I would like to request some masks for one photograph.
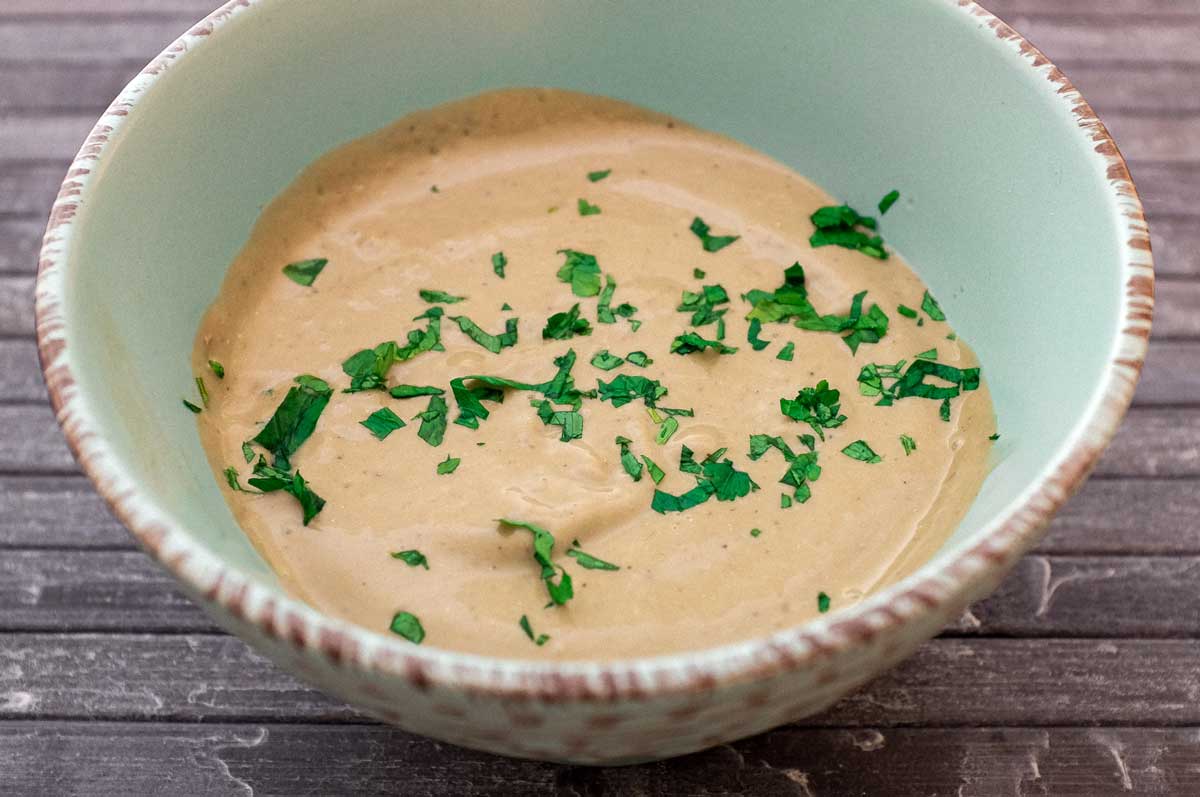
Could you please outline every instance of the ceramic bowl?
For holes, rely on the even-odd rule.
[[[38,345],[56,414],[82,467],[133,534],[220,623],[290,670],[374,716],[437,739],[509,755],[577,762],[621,762],[672,756],[745,736],[812,714],[893,665],[993,588],[1094,465],[1131,399],[1150,331],[1153,277],[1147,226],[1125,164],[1104,127],[1066,77],[1024,39],[971,1],[919,0],[904,3],[768,0],[731,6],[722,2],[549,4],[528,0],[498,4],[448,0],[434,5],[396,0],[236,0],[193,27],[136,77],[101,118],[69,170],[50,217],[37,284]],[[682,655],[601,663],[561,664],[487,658],[418,646],[325,616],[285,594],[232,519],[178,397],[190,392],[189,354],[199,319],[264,204],[316,156],[414,109],[510,84],[555,86],[620,97],[734,136],[788,163],[852,204],[869,205],[885,188],[901,187],[913,223],[891,225],[888,237],[925,279],[985,365],[1002,433],[997,466],[951,541],[914,575],[855,606],[772,636]]]

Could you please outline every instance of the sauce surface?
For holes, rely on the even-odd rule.
[[[986,473],[994,417],[986,385],[953,399],[949,423],[939,418],[939,402],[910,397],[885,407],[859,392],[858,373],[866,363],[893,363],[936,348],[936,361],[964,369],[978,362],[945,322],[901,316],[896,306],[920,307],[925,287],[897,254],[882,262],[839,246],[810,247],[811,212],[837,202],[795,172],[735,141],[618,101],[561,91],[523,89],[491,93],[417,113],[320,158],[266,208],[198,331],[193,364],[211,392],[210,406],[197,416],[203,445],[235,517],[291,594],[330,614],[384,633],[398,610],[419,616],[427,645],[491,655],[545,659],[607,659],[684,651],[744,640],[814,619],[822,591],[835,611],[912,572],[942,545],[973,500]],[[495,334],[518,316],[519,343],[494,355],[442,318],[440,350],[392,365],[387,383],[441,386],[453,421],[457,414],[449,379],[476,373],[542,383],[555,373],[554,359],[572,348],[579,356],[572,373],[581,391],[625,373],[660,380],[669,391],[659,405],[695,409],[665,445],[655,443],[659,428],[640,400],[621,406],[585,398],[582,437],[567,442],[529,406],[536,393],[510,391],[475,431],[452,423],[436,448],[416,436],[428,398],[396,399],[379,390],[346,394],[342,362],[356,352],[425,327],[422,288],[468,297],[444,308]],[[291,460],[327,505],[306,527],[296,499],[284,492],[256,495],[229,491],[222,472],[231,465],[248,478],[242,444],[259,433],[299,374],[316,374],[335,389],[312,435]],[[821,313],[846,314],[861,290],[891,318],[887,336],[852,353],[840,335],[763,323],[761,352],[748,344],[745,292],[779,288],[785,268],[798,261],[805,269],[810,300]],[[781,435],[796,453],[808,451],[796,437],[814,430],[781,414],[779,402],[824,379],[840,391],[845,422],[816,442],[821,472],[806,503],[780,508],[787,462],[775,449],[750,461],[749,434]],[[678,496],[697,482],[678,468],[684,444],[700,459],[718,448],[761,487],[744,497],[660,515],[650,509],[655,485],[645,471],[636,483],[621,465],[617,435],[666,471],[659,489]],[[631,303],[642,326],[597,323],[596,298],[581,298],[556,277],[565,249],[590,253],[617,284],[612,304]],[[677,310],[682,292],[719,284],[729,293],[725,341],[736,353],[671,354],[671,340],[689,330],[714,339],[715,325],[692,328],[690,314]],[[553,557],[574,579],[574,599],[551,608],[527,531],[498,525],[502,517],[544,526],[557,538]],[[577,304],[594,332],[566,340],[542,340],[546,319]],[[409,424],[380,442],[359,422],[386,405]],[[308,288],[283,276],[283,265],[310,258],[328,258],[328,265]],[[603,348],[618,356],[643,350],[654,362],[602,371],[590,362]],[[740,235],[733,244],[709,253],[689,227],[698,215],[718,234]],[[574,540],[588,553],[621,567],[619,571],[587,570],[566,554]],[[869,464],[841,453],[853,441],[865,440],[883,461]],[[918,223],[899,202],[882,227]],[[430,567],[410,567],[391,553],[420,550]],[[517,624],[521,615],[550,641],[536,647]],[[493,271],[491,257],[501,250],[508,260],[503,280]],[[448,455],[462,460],[453,474],[435,472]],[[793,361],[776,359],[787,342],[795,343]],[[899,436],[909,435],[918,447],[907,456]],[[223,380],[209,372],[209,359],[224,365]],[[581,216],[581,197],[601,212]]]

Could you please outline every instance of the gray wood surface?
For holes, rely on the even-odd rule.
[[[70,458],[45,401],[32,338],[32,279],[44,220],[71,155],[98,113],[141,65],[218,0],[3,0],[0,4],[0,622],[0,794],[255,794],[876,795],[1200,795],[1200,252],[1200,0],[994,0],[986,4],[1028,36],[1066,70],[1113,130],[1131,166],[1149,213],[1159,279],[1153,344],[1134,408],[1094,475],[1053,522],[1049,534],[992,596],[976,605],[908,661],[821,715],[743,742],[672,761],[626,768],[585,769],[516,761],[466,751],[379,725],[290,676],[213,626],[109,514]]]

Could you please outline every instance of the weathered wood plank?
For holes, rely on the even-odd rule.
[[[1086,61],[1058,63],[1103,119],[1111,112],[1192,113],[1200,112],[1200,71],[1193,66],[1173,64],[1108,64]],[[1100,5],[1091,0],[1083,0],[1093,5]]]
[[[0,161],[0,215],[36,217],[44,223],[69,166],[66,162],[53,164],[4,161]]]
[[[923,645],[912,658],[827,711],[803,722],[813,727],[1005,725],[1140,724],[1183,725],[1200,723],[1200,704],[1191,697],[1200,686],[1195,660],[1200,653],[1200,640],[1062,640],[940,638]],[[169,721],[284,720],[326,722],[360,718],[358,712],[287,675],[232,636],[215,635],[106,635],[0,634],[0,719],[131,719]]]
[[[1130,411],[1112,444],[1100,460],[1095,472],[1110,477],[1125,476],[1200,477],[1200,410],[1139,407]],[[48,407],[37,405],[0,406],[0,429],[17,430],[15,435],[0,435],[0,473],[26,472],[30,474],[76,472],[77,468],[61,436]]]
[[[92,548],[99,547],[136,549],[136,543],[126,530],[111,515],[88,481],[79,477],[18,477],[0,477],[0,547],[63,547]]]
[[[40,248],[45,227],[45,221],[37,218],[0,219],[0,272],[35,273],[37,266],[38,252]]]
[[[1092,0],[983,0],[982,4],[996,15],[1006,18],[1019,14],[1070,15],[1096,19],[1101,22],[1106,17],[1133,15],[1177,16],[1196,16],[1200,10],[1191,2],[1176,0],[1106,0],[1099,2]]]
[[[490,794],[521,795],[639,795],[643,797],[753,795],[764,797],[855,795],[992,797],[998,794],[1051,794],[1060,797],[1115,797],[1119,795],[1180,795],[1200,792],[1200,731],[1188,728],[1061,728],[993,727],[962,729],[899,728],[846,730],[787,727],[744,741],[665,762],[614,768],[571,767],[503,758],[446,745],[382,725],[345,725],[77,723],[12,721],[0,724],[0,791],[12,793],[113,795],[177,793],[198,794],[352,794],[364,797],[404,794],[453,797]]]
[[[950,633],[1018,636],[1163,637],[1200,636],[1200,591],[1195,589],[1200,563],[1198,556],[1123,556],[1117,557],[1034,555],[1024,558],[996,593],[976,606]],[[172,577],[138,550],[19,549],[6,550],[0,560],[0,630],[121,631],[217,631],[207,615],[180,594]]]
[[[32,341],[22,340],[0,340],[0,401],[25,401],[38,402],[45,401],[47,396],[37,357],[36,346]]]
[[[126,63],[85,65],[20,62],[0,62],[0,112],[70,111],[88,111],[96,118],[101,112],[139,70],[139,65]],[[1154,93],[1141,98],[1142,104],[1152,104]],[[1158,81],[1149,81],[1148,91],[1157,92]],[[144,60],[148,62],[154,53],[147,52]]]
[[[1170,479],[1099,480],[1091,479],[1057,516],[1036,552],[1045,554],[1076,555],[1128,554],[1145,555],[1200,555],[1200,503],[1195,498],[1199,483],[1190,480]],[[14,548],[57,547],[137,549],[134,540],[110,514],[86,478],[70,477],[0,477],[0,546]]]

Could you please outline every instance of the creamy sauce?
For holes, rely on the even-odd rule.
[[[962,368],[978,363],[946,323],[913,321],[895,312],[898,304],[919,308],[925,287],[898,255],[882,262],[837,246],[810,248],[811,212],[836,201],[795,172],[737,142],[617,101],[546,89],[495,92],[412,115],[318,159],[264,211],[199,330],[194,355],[196,374],[205,373],[212,404],[197,420],[215,476],[232,464],[247,478],[241,444],[258,433],[298,374],[320,375],[337,391],[293,463],[328,504],[307,528],[291,495],[227,493],[230,508],[289,592],[327,613],[385,633],[395,612],[406,610],[420,617],[428,645],[483,654],[550,659],[606,659],[690,650],[748,639],[817,618],[819,591],[839,610],[913,571],[944,544],[984,479],[994,417],[986,386],[953,399],[951,422],[939,419],[939,402],[911,397],[884,408],[859,393],[856,377],[867,362],[892,363],[935,347],[939,361]],[[554,375],[553,357],[576,350],[575,382],[586,391],[622,372],[661,380],[669,390],[661,405],[696,408],[665,446],[644,406],[585,400],[583,438],[563,443],[558,426],[544,426],[528,402],[535,394],[511,391],[476,431],[451,424],[440,447],[416,437],[426,398],[398,400],[379,390],[345,395],[341,364],[350,354],[423,327],[423,287],[469,297],[446,309],[498,334],[509,316],[519,316],[520,343],[494,355],[442,320],[443,352],[428,352],[392,367],[388,384],[440,385],[455,418],[449,378],[482,373],[538,383]],[[747,342],[745,291],[776,289],[795,260],[806,269],[810,299],[821,313],[847,314],[852,295],[863,289],[892,319],[887,337],[852,354],[838,335],[772,322],[761,330],[770,347],[754,352]],[[840,391],[846,422],[817,444],[822,472],[807,503],[780,509],[786,463],[777,450],[749,461],[748,434],[781,435],[800,453],[796,436],[812,430],[781,415],[778,402],[825,378]],[[678,465],[683,444],[700,458],[719,447],[762,488],[746,497],[665,515],[650,511],[653,481],[633,482],[619,462],[619,434],[667,471],[660,489],[678,495],[696,484]],[[730,295],[726,343],[740,349],[733,355],[668,353],[672,338],[693,328],[678,307],[682,290],[722,284]],[[642,326],[596,324],[596,299],[578,297],[555,277],[565,247],[591,253],[618,284],[613,304],[633,303]],[[498,526],[501,516],[542,525],[556,535],[555,560],[573,574],[575,599],[550,609],[528,533]],[[541,340],[545,320],[578,302],[594,333],[569,340]],[[694,215],[740,240],[718,252],[704,252],[689,227]],[[599,350],[647,352],[654,364],[601,371],[589,362]],[[385,405],[409,424],[379,442],[359,422]],[[318,256],[330,262],[310,288],[282,276],[283,264]],[[620,571],[585,570],[565,554],[573,540]],[[884,459],[875,465],[853,460],[840,450],[862,438]],[[389,555],[412,548],[427,555],[430,569],[409,566]],[[536,648],[517,625],[522,614],[551,641]],[[903,210],[903,199],[882,226],[924,223]],[[447,455],[462,458],[455,473],[437,476],[434,469]],[[507,256],[506,279],[494,275],[490,257],[499,250]],[[579,197],[602,208],[596,216],[577,213]],[[796,343],[793,362],[775,359],[788,341]],[[228,375],[217,381],[205,363],[221,361]],[[901,434],[913,437],[918,449],[906,457]],[[612,174],[593,184],[585,175],[605,168]],[[712,339],[712,325],[694,330]]]

